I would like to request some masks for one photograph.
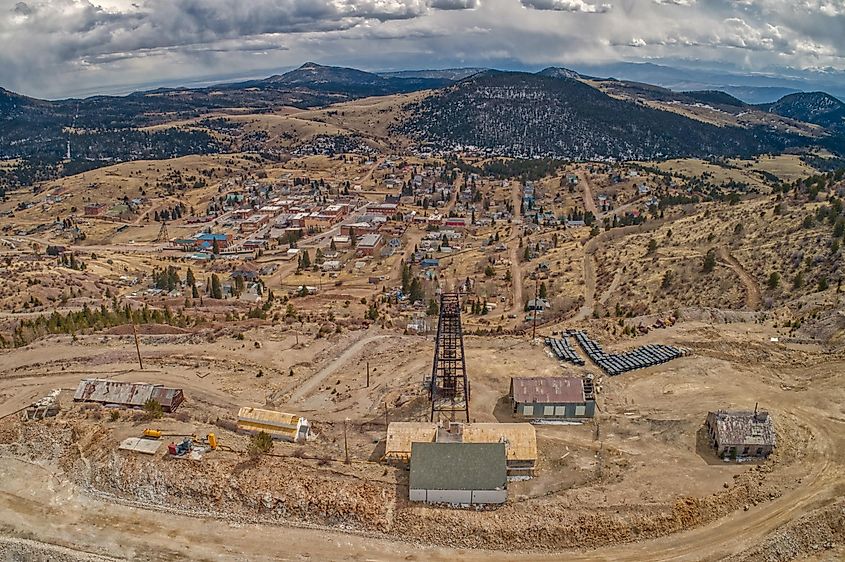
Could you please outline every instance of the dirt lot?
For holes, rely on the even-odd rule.
[[[422,419],[427,410],[420,383],[430,367],[432,339],[372,329],[315,339],[271,327],[249,332],[246,341],[223,337],[211,342],[197,335],[161,334],[141,337],[147,370],[138,371],[130,338],[123,336],[58,337],[1,355],[0,416],[11,413],[54,388],[73,388],[81,377],[97,376],[165,383],[184,388],[188,401],[178,414],[159,421],[143,420],[143,413],[122,412],[116,421],[98,407],[74,405],[66,392],[60,417],[44,422],[22,422],[12,415],[0,420],[0,483],[4,534],[17,540],[0,544],[0,551],[37,553],[43,547],[78,560],[89,554],[145,560],[184,559],[235,560],[247,552],[252,560],[310,557],[356,559],[514,558],[514,551],[539,551],[530,558],[565,554],[576,559],[699,560],[715,536],[725,546],[713,559],[750,550],[781,525],[803,516],[818,517],[843,490],[843,357],[813,347],[770,343],[771,328],[754,324],[715,325],[691,320],[628,342],[601,334],[599,320],[588,323],[610,350],[654,341],[686,346],[693,354],[665,365],[613,378],[598,377],[600,411],[594,422],[578,426],[538,426],[540,461],[537,479],[512,483],[507,505],[490,511],[451,510],[413,505],[406,501],[407,471],[379,464],[386,403],[390,420]],[[510,419],[505,401],[510,376],[579,371],[555,362],[543,347],[518,337],[467,337],[467,360],[473,387],[472,418],[481,422]],[[701,425],[708,409],[753,407],[756,402],[773,413],[780,443],[775,457],[761,465],[727,464],[715,459],[701,440]],[[314,421],[316,438],[305,445],[276,444],[272,455],[254,461],[242,454],[248,439],[224,428],[241,405],[267,406],[304,414]],[[199,436],[213,430],[233,452],[214,451],[197,463],[116,451],[117,442],[150,426]],[[269,530],[285,525],[285,549],[265,534],[244,533],[244,529]],[[812,551],[798,526],[787,531],[799,554]],[[351,465],[343,464],[343,420],[348,419]],[[832,544],[844,539],[834,525],[823,537]],[[34,471],[50,485],[33,490],[29,484]],[[367,361],[371,370],[370,388],[364,387]]]

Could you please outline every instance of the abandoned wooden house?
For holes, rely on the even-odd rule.
[[[772,452],[776,444],[776,437],[771,417],[767,411],[757,410],[752,411],[712,411],[707,414],[706,425],[711,444],[715,447],[717,455],[725,459],[760,458],[767,458]]]
[[[174,412],[184,400],[183,389],[169,388],[159,384],[138,383],[117,381],[106,379],[82,379],[74,395],[74,401],[85,402],[96,402],[107,405],[114,405],[133,408],[143,408],[148,401],[152,400],[159,404],[164,412]]]

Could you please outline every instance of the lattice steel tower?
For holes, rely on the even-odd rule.
[[[458,413],[463,412],[468,423],[470,392],[465,363],[463,337],[461,323],[461,307],[460,292],[441,293],[439,316],[435,345],[435,355],[430,383],[431,421],[435,422],[439,421],[440,413],[450,413],[452,422]]]
[[[169,236],[166,222],[162,220],[160,229],[157,237],[155,241],[160,243],[169,241]]]

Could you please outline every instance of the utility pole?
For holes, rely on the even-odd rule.
[[[389,420],[388,407],[387,400],[385,400],[384,404],[385,424],[386,429],[389,425]]]
[[[533,317],[532,338],[532,342],[536,337],[537,310],[538,303],[539,287],[539,278],[535,285],[535,293],[534,306],[532,312]]]
[[[369,388],[370,380],[370,368],[369,363],[367,360],[366,367],[366,388]]]
[[[344,431],[344,440],[345,460],[345,464],[350,464],[349,454],[348,449],[347,426],[347,422],[349,421],[349,418],[345,418],[343,427]]]
[[[139,341],[136,324],[133,319],[132,323],[134,338],[140,369],[142,371],[144,370],[142,360],[139,343]]]

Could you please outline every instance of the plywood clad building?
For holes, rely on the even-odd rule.
[[[501,443],[420,443],[412,443],[409,491],[409,500],[430,503],[469,504],[501,504],[507,500],[507,475],[505,445]]]
[[[595,397],[592,379],[577,377],[520,377],[511,379],[510,397],[514,413],[525,418],[561,420],[567,419],[590,418],[595,415]]]
[[[273,438],[293,442],[304,442],[307,438],[310,427],[308,420],[297,415],[250,407],[244,407],[239,410],[237,425],[239,430],[248,433],[257,433],[263,431],[267,433]]]
[[[452,423],[446,426],[439,426],[435,423],[421,422],[391,422],[388,428],[385,453],[385,459],[389,461],[409,462],[412,456],[412,444],[418,443],[503,443],[506,448],[506,457],[508,476],[531,476],[536,468],[537,454],[536,432],[533,426],[527,423]]]
[[[435,441],[437,433],[437,424],[425,422],[391,422],[388,427],[386,442],[385,459],[389,461],[393,461],[410,462],[413,442],[431,443]]]

